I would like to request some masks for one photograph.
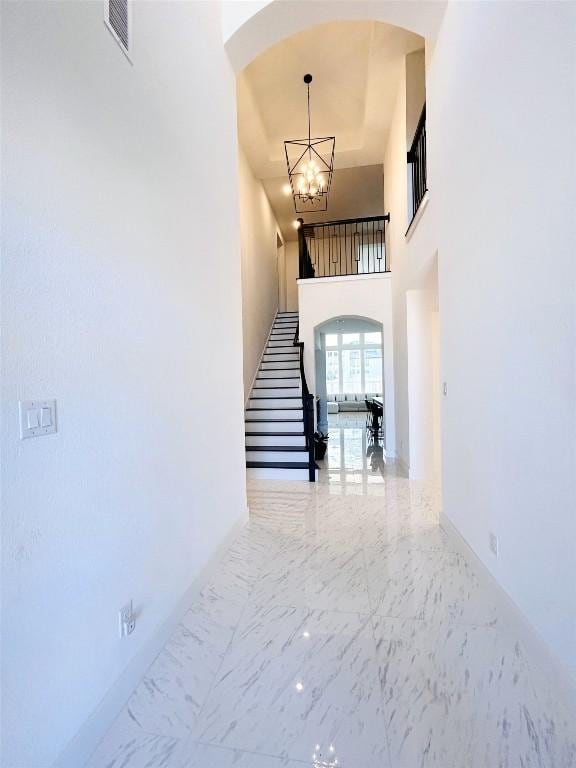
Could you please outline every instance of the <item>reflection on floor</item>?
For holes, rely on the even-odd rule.
[[[542,768],[576,767],[576,718],[561,705],[497,608],[492,588],[455,549],[438,524],[438,498],[432,489],[405,479],[370,449],[361,419],[343,416],[331,422],[328,456],[318,483],[255,481],[249,488],[251,520],[224,557],[215,577],[205,586],[88,764],[90,768],[293,768],[300,766],[355,768]]]
[[[379,483],[383,480],[386,460],[382,436],[375,436],[366,428],[367,420],[367,414],[356,414],[338,414],[329,416],[329,438],[326,458],[321,467],[328,471],[324,480],[331,482],[357,482],[362,484]]]

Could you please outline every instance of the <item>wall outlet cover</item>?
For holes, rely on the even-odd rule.
[[[499,545],[498,538],[495,533],[491,532],[489,534],[489,543],[490,549],[494,556],[498,558],[499,550]]]
[[[135,628],[135,621],[132,600],[119,610],[119,634],[121,638],[125,637],[133,632]]]

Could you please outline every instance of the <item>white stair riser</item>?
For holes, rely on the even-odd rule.
[[[246,411],[245,418],[246,421],[250,421],[256,419],[301,419],[303,415],[303,412],[302,408],[294,410],[288,410],[279,408],[277,409],[270,408],[262,409]]]
[[[284,324],[284,323],[273,326],[272,333],[277,334],[275,333],[280,333],[284,335],[290,335],[293,339],[296,331],[297,325],[296,323]]]
[[[261,398],[260,400],[256,394],[255,397],[251,398],[249,402],[249,408],[260,408],[264,407],[269,408],[281,408],[285,407],[289,408],[301,406],[302,402],[301,398],[294,399],[288,398]]]
[[[296,319],[299,315],[299,312],[297,311],[287,311],[283,312],[277,312],[276,317],[296,317]]]
[[[308,481],[309,477],[308,469],[271,468],[247,468],[247,479],[264,479]],[[318,478],[318,473],[316,470],[316,478]]]
[[[294,350],[295,348],[292,343],[290,339],[282,339],[278,340],[274,339],[270,339],[269,343],[267,348],[276,348],[280,347],[281,348],[290,349]]]
[[[305,439],[304,435],[295,435],[291,436],[283,435],[245,435],[245,446],[276,446],[280,445],[287,446],[294,446],[305,447]]]
[[[295,350],[291,350],[289,351],[275,351],[265,352],[262,359],[262,362],[275,362],[288,360],[293,361],[299,361],[299,353]]]
[[[271,397],[275,398],[290,397],[301,397],[301,389],[299,386],[295,388],[285,387],[286,388],[258,387],[255,386],[252,391],[252,396],[256,398],[259,397]]]
[[[301,433],[303,430],[303,422],[299,421],[289,422],[271,421],[257,422],[246,420],[245,423],[245,432],[270,432],[275,433],[280,432]]]
[[[261,365],[260,371],[264,371],[276,369],[282,369],[282,368],[291,370],[298,371],[300,367],[299,360],[282,360],[273,362],[269,361],[263,361]]]
[[[299,367],[296,369],[287,371],[271,369],[259,369],[258,376],[257,385],[260,386],[264,380],[274,380],[274,386],[289,386],[295,384],[300,385],[300,376]]]
[[[294,462],[304,462],[308,461],[308,453],[306,450],[302,451],[276,451],[272,450],[266,451],[252,451],[248,449],[246,451],[246,457],[247,461],[276,462],[285,462],[289,463]]]

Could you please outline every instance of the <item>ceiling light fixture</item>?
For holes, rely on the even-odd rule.
[[[305,74],[304,79],[307,89],[308,129],[308,139],[298,139],[284,142],[288,174],[296,212],[303,213],[310,211],[327,211],[328,196],[331,187],[333,172],[334,159],[335,137],[311,138],[310,95],[310,84],[313,78],[311,74]]]

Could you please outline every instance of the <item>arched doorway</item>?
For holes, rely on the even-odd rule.
[[[255,4],[248,10],[240,4],[228,3],[223,14],[223,29],[225,46],[234,70],[239,72],[264,51],[279,41],[310,27],[335,21],[354,21],[363,20],[378,21],[397,26],[419,34],[431,42],[435,39],[445,7],[445,2],[432,0],[418,0],[408,3],[386,0],[377,3],[372,0],[359,0],[312,2],[304,3],[292,0],[273,0]]]

